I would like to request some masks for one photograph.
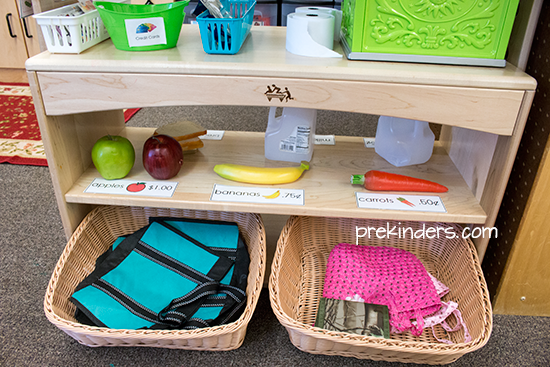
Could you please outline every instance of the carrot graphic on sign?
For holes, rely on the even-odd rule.
[[[415,205],[404,198],[400,197],[399,197],[396,199],[403,203],[412,207],[415,207]]]

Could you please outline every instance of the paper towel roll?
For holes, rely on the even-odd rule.
[[[304,6],[305,7],[298,7],[295,9],[295,13],[308,13],[312,14],[317,13],[326,13],[331,14],[335,17],[334,34],[334,41],[339,42],[340,38],[340,34],[342,17],[342,11],[337,9],[325,7],[321,7],[311,6],[308,7]]]
[[[334,16],[330,14],[316,13],[318,14],[302,13],[292,13],[287,15],[287,22],[286,49],[290,52],[298,55],[316,57],[343,57],[333,50],[334,22]]]

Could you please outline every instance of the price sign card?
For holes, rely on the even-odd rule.
[[[356,192],[357,208],[374,209],[399,210],[446,213],[446,209],[440,197],[436,196],[406,195],[379,194],[374,193]]]
[[[366,148],[375,148],[375,138],[363,138],[364,144]]]
[[[315,144],[318,145],[335,145],[335,136],[333,135],[315,135]]]
[[[225,132],[224,130],[207,130],[207,134],[203,135],[200,136],[200,139],[207,140],[222,140],[223,137]]]
[[[228,186],[215,184],[212,191],[210,200],[213,201],[236,202],[271,204],[304,205],[304,190],[296,189],[285,189],[261,187],[246,187]]]
[[[179,182],[165,181],[146,181],[124,180],[107,180],[100,178],[96,178],[92,182],[84,191],[86,193],[105,194],[143,196],[162,197],[172,197],[173,194]]]

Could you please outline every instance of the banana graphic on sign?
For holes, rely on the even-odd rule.
[[[268,195],[263,195],[264,198],[269,199],[274,199],[278,197],[279,197],[280,193],[280,190],[278,190],[272,194]]]

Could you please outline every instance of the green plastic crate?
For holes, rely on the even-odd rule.
[[[351,59],[421,62],[468,65],[505,66],[505,55],[518,5],[519,0],[344,0],[342,4],[343,17],[342,24],[342,38],[346,55]]]

